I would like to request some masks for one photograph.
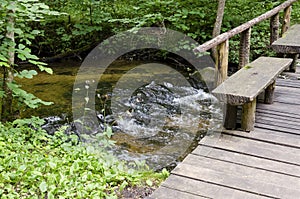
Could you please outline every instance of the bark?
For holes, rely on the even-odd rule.
[[[5,121],[9,119],[13,114],[12,109],[12,99],[13,101],[12,91],[8,88],[7,84],[12,83],[14,75],[13,70],[14,72],[15,54],[15,38],[13,29],[14,27],[15,22],[14,15],[13,15],[15,11],[11,9],[8,13],[8,19],[7,23],[12,27],[12,31],[7,31],[6,36],[11,42],[13,44],[9,47],[8,52],[8,63],[9,67],[5,67],[4,69],[3,82],[3,89],[5,92],[5,97],[2,98],[1,117],[0,116],[1,121]],[[11,2],[11,4],[15,4],[15,2]]]
[[[214,25],[213,34],[213,38],[214,38],[219,35],[220,35],[221,31],[222,24],[223,18],[224,13],[225,5],[226,0],[219,0],[218,5],[217,15],[216,20]],[[212,50],[212,55],[214,59],[215,61],[217,57],[217,51],[216,47],[213,47]]]

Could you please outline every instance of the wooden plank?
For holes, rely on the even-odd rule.
[[[277,79],[276,84],[277,86],[288,87],[296,88],[300,88],[300,82],[299,80],[295,80],[281,79]]]
[[[178,190],[182,190],[183,192],[192,193],[199,195],[202,195],[208,197],[212,197],[216,199],[233,198],[254,199],[265,199],[270,197],[259,196],[261,195],[246,192],[238,190],[223,186],[221,186],[205,182],[180,176],[175,175],[171,175],[163,184],[164,187],[169,187],[167,188]],[[180,197],[176,197],[174,198],[178,198]]]
[[[293,122],[297,125],[299,124],[300,120],[299,115],[297,118],[296,116],[294,117],[291,115],[288,116],[286,115],[283,116],[270,113],[270,112],[268,113],[256,112],[256,116],[257,120],[259,118],[265,119],[263,118],[268,118],[281,121],[288,121]]]
[[[298,165],[300,166],[300,150],[298,149],[284,146],[271,144],[269,143],[242,138],[234,136],[227,135],[221,134],[219,138],[218,135],[207,136],[202,139],[199,144],[201,145],[213,147],[226,150],[233,151],[245,154],[268,159],[275,160],[287,163]]]
[[[286,125],[288,127],[295,129],[299,129],[300,127],[300,122],[299,124],[300,120],[298,119],[292,119],[288,120],[287,118],[283,119],[285,118],[280,118],[280,116],[268,116],[270,117],[266,116],[262,116],[258,114],[256,119],[257,122],[261,122],[261,120],[265,121],[269,121],[272,122],[268,124],[281,123],[282,123]]]
[[[217,149],[210,147],[203,146],[199,146],[191,153],[193,154],[203,156],[234,163],[243,165],[255,168],[257,168],[270,171],[279,173],[292,176],[300,177],[300,171],[299,166],[297,166],[280,162],[256,157],[238,153],[238,152],[227,151],[225,150]]]
[[[275,102],[271,105],[265,104],[257,104],[257,109],[271,110],[274,111],[290,114],[300,115],[300,113],[298,109],[299,109],[299,106],[290,104],[284,104],[284,107],[281,103],[277,102]]]
[[[260,115],[264,116],[271,117],[279,116],[288,120],[298,120],[299,122],[300,116],[300,115],[291,114],[287,113],[285,113],[269,110],[261,109],[257,109],[256,111],[256,115]]]
[[[292,59],[277,58],[269,57],[260,57],[243,68],[234,74],[219,86],[211,92],[217,97],[217,98],[230,104],[234,105],[238,105],[246,103],[254,100],[259,93],[260,93],[275,81],[276,76],[280,74],[285,68],[287,68],[292,61]],[[248,82],[244,84],[240,83],[246,81]]]
[[[150,199],[173,199],[177,198],[184,199],[202,199],[206,198],[207,199],[207,197],[204,197],[197,195],[187,193],[177,190],[172,189],[165,187],[160,187],[152,193],[150,197],[147,198]]]
[[[234,131],[224,130],[222,131],[228,135],[238,136],[238,137],[251,139],[265,142],[280,145],[292,147],[300,149],[300,132],[299,135],[288,134],[286,133],[273,131],[271,130],[255,128],[254,132],[249,133],[245,133],[240,131]]]
[[[276,95],[274,101],[277,101],[278,102],[287,104],[300,105],[300,101],[299,98],[291,96],[292,95]]]
[[[196,157],[198,158],[193,158],[193,161],[184,162],[180,164],[173,170],[172,174],[183,175],[195,179],[200,179],[204,181],[209,182],[236,189],[265,196],[277,198],[295,198],[300,195],[299,186],[300,186],[299,179],[291,176],[286,176],[256,169],[253,169],[243,166],[205,158]],[[201,169],[198,169],[199,165],[201,165]],[[282,179],[283,176],[286,181]],[[290,184],[284,184],[286,183],[292,183]]]
[[[297,25],[294,25],[279,39],[272,44],[272,49],[278,53],[300,53],[300,24],[295,24]]]
[[[226,174],[240,177],[244,178],[245,176],[249,181],[253,181],[253,184],[257,179],[263,184],[265,183],[271,186],[279,184],[280,185],[289,185],[287,188],[300,191],[299,189],[300,185],[300,178],[295,176],[291,176],[266,170],[253,167],[249,167],[248,165],[243,165],[211,158],[204,156],[199,156],[191,154],[186,157],[186,159],[181,163],[187,165],[196,166],[201,165],[201,168],[205,168],[213,170],[219,172],[221,172],[226,175]],[[248,190],[244,189],[240,188],[243,190]],[[260,185],[255,185],[258,186]]]
[[[283,127],[287,129],[291,129],[300,131],[300,126],[298,125],[294,125],[296,124],[288,121],[281,121],[277,120],[277,121],[267,118],[261,118],[257,120],[256,119],[256,123],[259,123],[271,125],[275,127]]]
[[[276,89],[275,94],[275,96],[280,96],[291,97],[295,97],[299,98],[300,96],[300,90],[298,88],[284,87],[278,86],[274,89]],[[300,102],[300,99],[299,100]]]
[[[260,128],[271,130],[283,132],[293,134],[299,134],[299,130],[295,129],[285,128],[286,127],[275,126],[267,124],[261,123],[257,123],[256,122],[255,127]]]

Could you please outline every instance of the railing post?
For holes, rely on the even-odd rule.
[[[229,40],[226,40],[217,46],[217,57],[215,65],[216,70],[215,85],[217,86],[219,85],[226,80],[227,76],[228,66],[228,62],[229,44]]]
[[[250,47],[251,41],[250,43],[251,35],[251,26],[250,28],[246,30],[241,33],[240,41],[239,54],[239,64],[238,69],[240,69],[249,63],[250,51]]]
[[[279,13],[278,13],[274,15],[270,18],[270,34],[271,32],[270,39],[270,45],[279,38],[279,23],[280,25],[279,18]]]
[[[228,65],[229,45],[229,40],[226,40],[218,45],[217,44],[216,63],[215,65],[216,69],[216,74],[215,83],[217,87],[219,85],[226,80],[228,71]],[[226,108],[224,114],[225,114],[224,123],[224,127],[228,129],[234,129],[236,124],[236,108],[237,107],[226,104]]]
[[[292,9],[292,5],[288,6],[288,7],[284,9],[284,14],[282,26],[281,36],[289,29],[290,25],[291,15]]]

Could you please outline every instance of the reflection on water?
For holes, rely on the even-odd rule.
[[[96,110],[98,114],[99,122],[105,123],[109,123],[115,127],[113,139],[117,142],[117,146],[110,150],[120,158],[126,160],[145,160],[150,167],[157,169],[171,164],[175,164],[190,151],[193,146],[204,136],[208,129],[218,128],[222,120],[220,110],[214,97],[200,89],[196,89],[190,86],[190,83],[177,71],[171,68],[161,64],[142,64],[138,62],[129,62],[119,61],[113,63],[101,77],[96,93],[97,93]],[[23,117],[34,115],[45,117],[48,121],[46,128],[51,131],[52,127],[58,126],[62,123],[71,122],[72,114],[72,106],[71,102],[73,86],[77,71],[80,63],[59,63],[52,67],[55,74],[51,75],[41,73],[32,80],[21,80],[24,89],[47,101],[53,101],[54,105],[41,107],[35,110],[29,110],[21,112]],[[98,132],[102,132],[101,126],[91,123],[91,128]],[[88,80],[90,77],[82,77]]]

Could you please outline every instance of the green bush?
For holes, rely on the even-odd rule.
[[[103,150],[99,150],[91,145],[87,146],[78,142],[77,136],[73,135],[66,136],[62,130],[51,136],[39,127],[44,122],[37,118],[17,120],[11,123],[0,124],[0,198],[83,198],[117,198],[116,193],[128,186],[143,184],[152,185],[152,182],[157,183],[169,175],[167,171],[160,173],[155,173],[142,167],[134,169],[129,167],[123,162],[119,161]]]

